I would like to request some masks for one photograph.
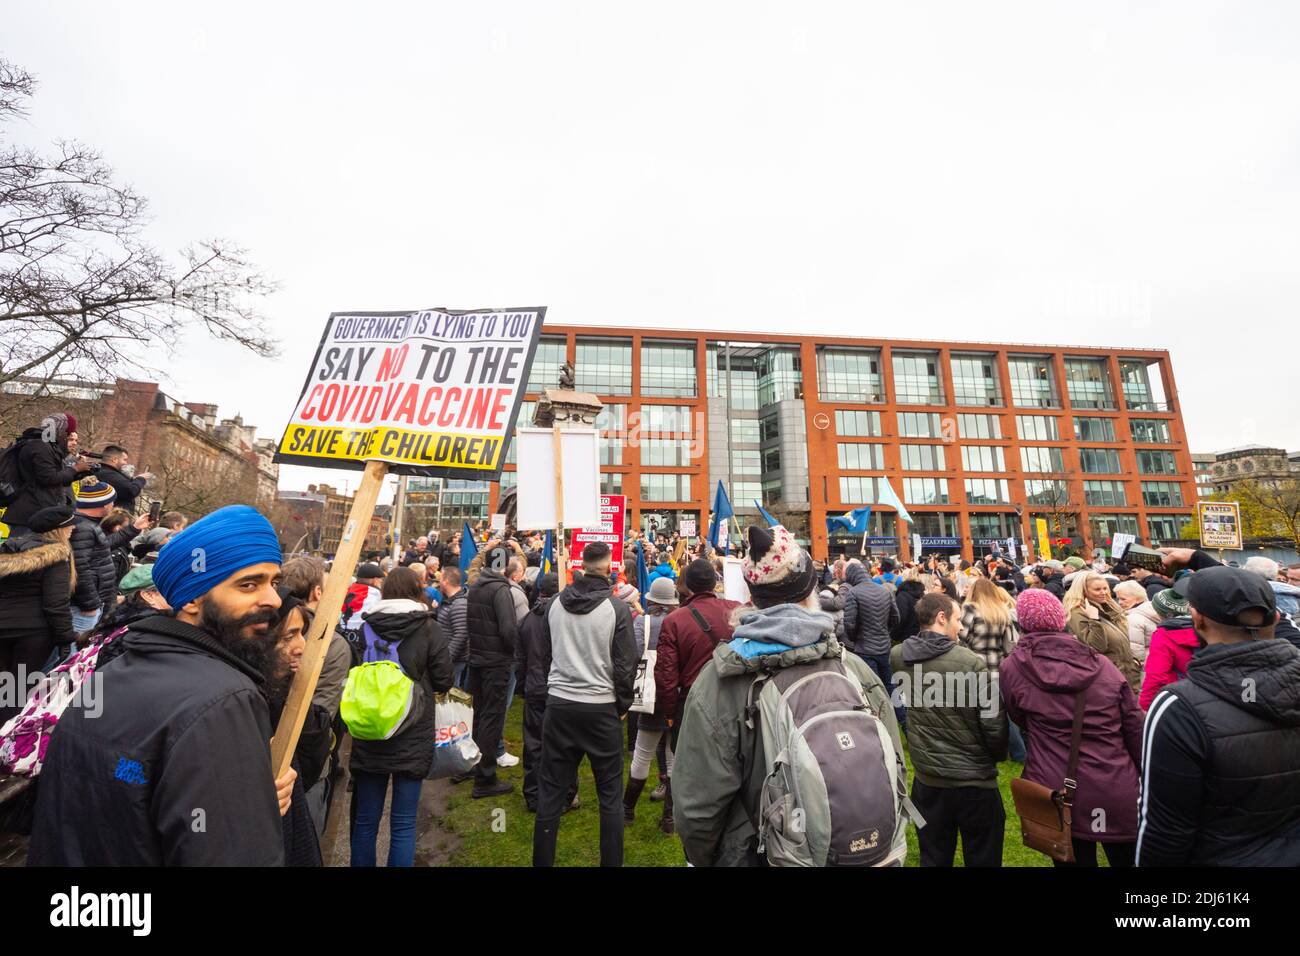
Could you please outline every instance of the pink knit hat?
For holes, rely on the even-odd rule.
[[[1017,620],[1020,629],[1026,633],[1058,633],[1064,631],[1067,617],[1061,601],[1051,592],[1041,588],[1031,588],[1022,592],[1016,600]]]

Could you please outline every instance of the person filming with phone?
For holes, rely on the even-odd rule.
[[[103,449],[100,467],[96,475],[99,479],[112,487],[116,493],[116,503],[118,507],[134,515],[138,498],[152,475],[146,471],[136,474],[133,466],[129,461],[129,453],[123,446],[110,444]]]

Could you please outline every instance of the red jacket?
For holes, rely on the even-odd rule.
[[[658,641],[655,674],[658,710],[670,719],[679,720],[686,693],[711,657],[716,645],[732,640],[731,613],[740,603],[719,598],[711,592],[692,595],[683,602],[683,606],[667,615],[663,620]],[[696,619],[696,613],[708,626],[707,633]]]
[[[1144,671],[1144,677],[1139,699],[1140,707],[1146,711],[1162,688],[1186,677],[1188,667],[1194,653],[1199,646],[1199,641],[1187,618],[1174,618],[1166,621],[1153,632]]]

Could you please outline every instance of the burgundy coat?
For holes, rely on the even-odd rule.
[[[671,719],[679,719],[686,694],[700,672],[710,659],[717,644],[732,640],[731,611],[739,606],[738,602],[719,598],[714,593],[706,592],[689,596],[679,608],[664,617],[658,640],[655,673],[657,701],[656,711]],[[692,615],[694,609],[709,625],[710,631],[706,634]]]
[[[1077,774],[1078,787],[1073,810],[1073,835],[1079,839],[1104,843],[1119,843],[1136,841],[1143,715],[1130,685],[1110,660],[1067,633],[1036,633],[1024,635],[1000,667],[1000,689],[1009,718],[1026,731],[1027,755],[1023,777],[1052,789],[1061,789],[1066,772],[1073,718],[1074,691],[1086,685],[1083,730]],[[1093,829],[1098,819],[1104,819],[1104,829]],[[1093,812],[1104,809],[1104,818]]]

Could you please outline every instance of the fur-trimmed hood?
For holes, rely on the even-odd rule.
[[[50,541],[38,536],[22,536],[6,540],[0,547],[0,577],[36,573],[61,562],[71,562],[72,552],[68,543]]]

